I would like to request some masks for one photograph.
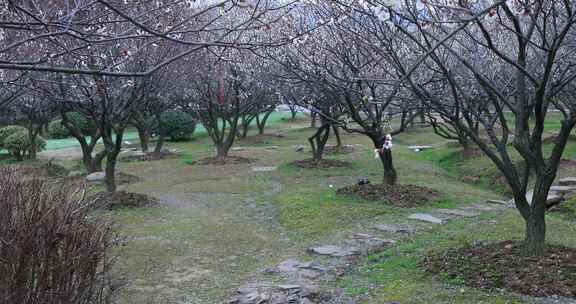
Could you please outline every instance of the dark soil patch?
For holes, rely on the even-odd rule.
[[[478,148],[468,148],[462,150],[462,154],[464,158],[472,158],[481,157],[484,155],[482,150]]]
[[[260,135],[249,136],[245,138],[242,138],[239,142],[245,145],[254,145],[271,144],[271,141],[274,140],[281,138],[284,138],[285,136],[281,134],[258,134]]]
[[[498,289],[503,289],[531,296],[542,297],[558,296],[576,298],[576,249],[559,246],[548,246],[545,256],[541,257],[529,257],[521,255],[522,247],[522,242],[505,241],[498,243],[470,246],[437,254],[425,259],[422,264],[428,271],[440,275],[448,280],[465,284],[473,287],[491,290]]]
[[[141,178],[137,176],[121,172],[117,174],[116,178],[116,182],[119,184],[128,184],[135,183],[141,181]]]
[[[560,214],[565,218],[568,220],[572,221],[576,221],[576,197],[572,197],[566,201],[562,202],[559,204],[550,209],[551,212],[559,213]]]
[[[47,163],[32,164],[18,165],[14,166],[16,171],[24,178],[39,178],[43,179],[48,178],[60,178],[68,176],[68,170],[62,166],[51,162]]]
[[[399,207],[411,208],[427,204],[436,199],[440,194],[438,191],[425,187],[413,185],[394,185],[394,186],[383,184],[367,184],[365,185],[357,185],[345,187],[337,190],[337,194],[358,197],[367,200],[381,202]]]
[[[245,164],[252,163],[256,161],[255,159],[247,158],[236,156],[229,156],[227,157],[209,157],[196,161],[195,161],[191,164],[196,165],[228,165]]]
[[[303,160],[298,160],[289,164],[292,166],[305,169],[317,169],[340,168],[344,168],[342,167],[348,168],[353,166],[350,162],[338,160],[330,159],[314,160],[316,159],[307,159]]]
[[[94,199],[94,204],[95,208],[100,209],[108,209],[110,210],[120,208],[140,208],[154,206],[158,204],[158,199],[144,194],[125,192],[127,191],[118,191],[114,192],[103,192],[95,195],[90,199]]]
[[[137,155],[125,157],[121,160],[128,162],[133,161],[154,161],[179,158],[181,154],[168,151],[163,151],[161,152],[151,152],[144,154],[146,155],[138,156]]]
[[[576,170],[576,160],[566,159],[562,159],[560,162],[560,166],[564,168],[575,168]]]
[[[351,145],[342,145],[340,146],[332,145],[330,146],[326,146],[324,152],[328,154],[349,154],[355,152],[355,147]]]
[[[552,135],[543,139],[543,143],[556,143],[557,141],[558,135]],[[568,138],[569,141],[576,141],[576,134],[570,134]]]

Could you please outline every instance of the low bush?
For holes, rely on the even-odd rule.
[[[191,115],[181,111],[175,110],[167,111],[161,114],[160,121],[152,118],[148,122],[152,133],[166,137],[173,141],[181,141],[190,139],[194,133],[196,126],[196,121]]]
[[[14,125],[4,127],[0,128],[0,148],[4,148],[4,143],[6,139],[7,138],[15,133],[20,132],[27,132],[27,130],[25,127]]]
[[[77,112],[70,112],[65,114],[66,115],[66,119],[72,123],[75,126],[80,129],[80,130],[84,136],[92,136],[96,134],[97,128],[97,126],[90,120],[81,114]]]
[[[66,138],[70,136],[70,131],[63,125],[61,120],[55,120],[50,123],[48,127],[48,132],[51,138],[57,139],[61,139]]]
[[[46,148],[46,142],[41,136],[37,136],[35,140],[35,144],[33,144],[29,136],[27,131],[23,132],[20,131],[12,134],[5,139],[3,144],[3,148],[7,150],[14,156],[19,160],[23,157],[32,153],[30,152],[40,152]]]
[[[96,304],[111,303],[114,292],[110,279],[111,260],[109,254],[110,250],[114,244],[110,222],[90,216],[91,204],[83,198],[83,189],[74,184],[56,185],[45,180],[33,179],[22,179],[14,169],[0,168],[0,234],[2,238],[0,245],[0,302],[5,303],[43,304],[62,303],[85,303]]]

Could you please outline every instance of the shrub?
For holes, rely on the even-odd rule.
[[[72,184],[62,185],[36,179],[21,179],[14,169],[0,168],[0,234],[2,238],[0,245],[0,302],[5,303],[47,304],[52,303],[83,303],[97,304],[110,303],[114,291],[110,283],[110,275],[111,260],[109,256],[110,249],[114,245],[110,222],[89,215],[91,205],[83,197],[83,190]]]
[[[191,115],[181,111],[175,110],[167,111],[161,114],[159,122],[152,118],[149,122],[152,133],[158,134],[169,138],[173,141],[181,141],[190,139],[194,132],[196,127],[196,121]]]
[[[81,114],[77,112],[68,112],[70,113],[66,113],[66,117],[74,126],[78,127],[84,136],[92,136],[96,133],[97,129],[97,126],[90,120]]]
[[[27,131],[19,131],[7,137],[4,141],[3,147],[19,159],[23,156],[28,155],[32,152],[33,146]],[[37,135],[35,142],[35,152],[38,152],[44,150],[46,146],[46,141],[41,137]]]
[[[6,139],[7,138],[15,133],[20,132],[24,132],[25,134],[28,130],[24,127],[15,125],[12,125],[1,128],[0,129],[0,148],[4,148],[4,143]]]
[[[51,138],[58,139],[66,138],[70,136],[70,131],[63,125],[61,120],[55,120],[50,123],[48,127],[48,132]]]

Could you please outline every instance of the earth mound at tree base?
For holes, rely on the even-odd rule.
[[[195,161],[191,164],[196,165],[219,165],[217,166],[227,165],[246,164],[255,162],[255,159],[247,158],[236,156],[228,156],[226,157],[209,157]]]
[[[158,199],[148,195],[138,193],[134,193],[123,191],[118,191],[114,192],[104,192],[97,194],[92,197],[94,200],[94,206],[98,209],[108,209],[110,210],[120,208],[141,208],[154,206],[158,204]]]
[[[425,187],[413,185],[397,185],[375,184],[368,184],[364,185],[360,185],[348,186],[337,190],[337,194],[358,197],[370,201],[380,202],[398,207],[410,208],[428,204],[437,198],[440,194],[438,191]]]
[[[541,297],[560,296],[570,298],[576,298],[576,249],[553,245],[549,245],[544,256],[540,257],[523,256],[523,243],[516,241],[505,241],[503,242],[469,246],[432,255],[422,262],[422,266],[431,273],[437,274],[449,281],[477,288],[491,290],[502,289],[526,295]]]
[[[292,166],[304,169],[318,169],[341,168],[345,168],[352,167],[352,164],[350,162],[338,160],[330,159],[323,159],[319,160],[311,159],[306,159],[302,160],[298,160],[289,164]]]

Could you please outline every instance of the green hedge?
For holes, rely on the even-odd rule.
[[[77,112],[70,112],[65,114],[67,119],[74,125],[79,128],[84,136],[92,136],[96,133],[97,129],[96,125],[90,120],[81,114]]]
[[[69,137],[71,135],[69,130],[63,125],[61,120],[55,120],[50,123],[48,127],[48,132],[51,138],[56,139],[61,139]]]
[[[160,116],[160,120],[159,122],[152,118],[148,121],[152,133],[163,135],[173,141],[181,141],[190,139],[196,128],[196,121],[192,116],[184,112],[176,110],[172,110],[164,112]]]
[[[4,142],[3,148],[9,151],[13,155],[18,158],[20,158],[25,155],[29,155],[33,148],[32,141],[31,141],[27,131],[22,132],[17,132],[7,137]],[[41,137],[37,135],[35,142],[36,153],[45,150],[46,146],[46,141]]]
[[[4,148],[4,143],[7,138],[15,133],[19,132],[23,132],[25,133],[28,131],[25,127],[14,125],[4,127],[0,128],[0,148]]]

